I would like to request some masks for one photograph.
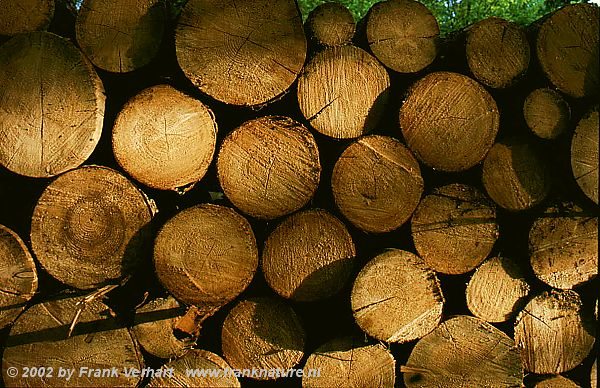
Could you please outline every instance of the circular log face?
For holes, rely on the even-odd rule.
[[[402,73],[414,73],[423,69],[433,62],[437,54],[437,42],[439,34],[439,27],[436,19],[426,7],[417,1],[407,0],[389,0],[376,3],[370,10],[366,18],[366,32],[369,49],[384,65],[393,70]]]
[[[421,201],[414,214],[411,223],[412,236],[416,249],[427,265],[435,271],[447,274],[462,274],[470,271],[480,264],[489,254],[498,237],[498,227],[495,209],[485,196],[472,187],[460,184],[452,184],[437,189]]]
[[[328,2],[320,5],[311,11],[307,19],[306,24],[307,33],[315,40],[317,44],[325,46],[338,46],[351,43],[356,27],[353,15],[345,6],[337,2]]]
[[[414,84],[400,110],[400,127],[409,147],[421,161],[433,168],[445,171],[462,171],[474,166],[483,159],[493,143],[499,128],[499,112],[493,98],[480,84],[468,77],[451,72],[436,72],[426,76]]]
[[[279,295],[299,301],[313,301],[327,298],[339,292],[349,278],[354,262],[356,251],[351,236],[342,222],[324,210],[314,209],[294,214],[282,221],[266,240],[262,256],[262,270],[266,281]]]
[[[16,36],[0,46],[0,116],[0,133],[2,137],[0,144],[0,165],[18,174],[33,177],[50,177],[79,166],[90,156],[100,138],[103,122],[105,98],[102,85],[93,68],[74,45],[65,39],[53,34],[42,32],[35,32]]]
[[[575,98],[587,97],[597,94],[600,85],[599,78],[599,39],[598,35],[599,9],[595,4],[573,4],[561,8],[544,21],[539,31],[536,43],[537,55],[543,70],[552,83],[561,91]]]
[[[167,222],[160,231],[155,241],[154,250],[154,262],[157,275],[160,281],[178,300],[191,305],[219,307],[234,299],[245,289],[252,280],[258,264],[258,255],[255,237],[248,221],[232,209],[216,205],[202,204],[182,211]]]
[[[389,76],[384,67],[380,65],[378,61],[362,49],[352,46],[341,46],[328,48],[316,54],[306,66],[298,81],[297,95],[301,112],[314,129],[327,136],[340,139],[355,138],[374,129],[387,102],[390,83]]]
[[[535,385],[535,388],[579,388],[581,387],[571,380],[566,378],[562,376],[554,376],[543,380],[539,382]],[[593,377],[597,379],[597,376]]]
[[[156,55],[161,44],[165,27],[166,18],[164,4],[161,0],[122,0],[118,1],[104,0],[84,0],[77,14],[76,27],[76,35],[77,41],[82,50],[93,64],[104,70],[121,73],[132,71],[148,64]]]
[[[140,381],[140,375],[127,377],[123,370],[134,368],[140,370],[144,367],[143,359],[128,329],[118,324],[116,320],[108,315],[108,308],[100,302],[94,301],[87,303],[80,316],[71,337],[68,338],[69,327],[78,308],[77,303],[80,299],[64,293],[54,300],[34,305],[19,317],[11,329],[3,354],[2,365],[2,376],[6,387],[93,387],[106,386],[135,387]],[[117,368],[118,376],[105,375],[101,377],[93,377],[97,370],[106,369],[111,370]],[[57,376],[60,368],[75,371],[70,379]],[[29,377],[24,377],[23,367],[38,367],[38,373],[30,371]],[[6,370],[13,367],[19,370],[18,376],[10,377]]]
[[[7,227],[0,225],[0,329],[12,323],[25,307],[27,302],[33,297],[37,289],[38,281],[35,265],[32,257],[27,247],[18,235]]]
[[[390,351],[381,344],[363,344],[348,337],[333,340],[316,349],[308,358],[304,367],[304,375],[302,379],[302,387],[306,388],[329,387],[360,388],[365,387],[393,387],[395,382],[395,361]],[[315,371],[319,371],[319,376],[308,375]]]
[[[358,228],[368,232],[387,232],[398,228],[408,220],[419,203],[424,184],[418,163],[410,151],[398,141],[390,137],[373,135],[361,138],[346,149],[336,163],[332,174],[332,189],[335,201],[343,215]]]
[[[189,0],[182,11],[176,30],[176,48],[178,62],[185,74],[201,91],[218,100],[228,104],[252,106],[264,104],[284,93],[296,79],[304,64],[307,46],[299,12],[296,3],[292,0],[225,1],[219,0]]]
[[[476,318],[467,316],[456,316],[444,322],[431,333],[420,340],[413,349],[409,357],[406,367],[401,367],[404,372],[404,381],[407,387],[437,387],[444,386],[467,387],[482,387],[486,386],[501,387],[522,387],[523,371],[520,357],[513,340],[490,324]]]
[[[230,201],[243,212],[257,218],[271,219],[292,213],[307,204],[318,187],[321,169],[317,145],[311,133],[301,124],[289,118],[280,116],[267,116],[246,122],[228,135],[223,142],[219,152],[217,165],[219,180],[225,194]]]
[[[598,205],[598,186],[599,144],[599,118],[598,107],[594,107],[579,123],[575,131],[571,146],[571,164],[574,176],[578,185],[585,194]]]
[[[55,0],[2,0],[2,12],[0,15],[0,35],[9,36],[46,29],[54,16],[55,4]]]
[[[523,108],[524,117],[527,125],[535,135],[543,139],[555,139],[566,131],[569,125],[570,113],[570,108],[567,102],[563,98],[560,93],[548,88],[542,88],[533,90],[526,98]]]
[[[81,289],[97,288],[109,281],[119,278],[131,272],[140,262],[144,245],[148,240],[149,235],[147,229],[152,216],[152,209],[145,195],[124,177],[115,171],[105,167],[89,166],[73,170],[60,176],[49,185],[42,194],[34,210],[31,228],[31,241],[33,250],[41,265],[55,278],[70,286]]]
[[[119,113],[114,126],[112,136],[113,150],[117,161],[133,178],[150,187],[166,190],[176,190],[198,182],[205,174],[212,160],[216,144],[217,125],[209,108],[199,101],[185,95],[167,85],[159,85],[144,90],[130,100]]]
[[[404,343],[420,338],[432,331],[440,323],[444,301],[438,281],[434,272],[426,267],[422,259],[409,252],[394,249],[386,252],[376,257],[361,270],[353,286],[351,302],[354,317],[359,326],[368,334],[382,341]]]
[[[515,341],[520,351],[525,369],[530,372],[540,374],[558,374],[572,369],[581,363],[592,350],[595,338],[595,329],[592,317],[586,317],[581,310],[581,301],[577,293],[571,290],[563,291],[555,290],[541,294],[531,300],[517,318],[515,326]]]

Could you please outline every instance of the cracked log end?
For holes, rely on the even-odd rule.
[[[564,99],[559,92],[549,88],[540,88],[532,91],[527,97],[523,106],[523,114],[527,125],[535,135],[543,139],[553,140],[565,132],[569,128],[570,113],[570,109],[569,105]]]
[[[305,25],[308,34],[318,46],[339,46],[349,44],[354,36],[356,26],[354,18],[350,11],[343,4],[336,2],[328,2],[320,5],[310,12]]]
[[[18,34],[31,32],[35,31],[44,30],[49,26],[55,11],[55,0],[2,0],[2,11],[0,14],[0,38],[3,36],[12,36]]]
[[[598,105],[583,117],[578,124],[575,130],[571,145],[571,163],[573,174],[577,183],[585,195],[598,205],[598,188],[599,144],[599,120]]]

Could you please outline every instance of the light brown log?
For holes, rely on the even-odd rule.
[[[182,10],[176,31],[176,49],[178,62],[186,76],[203,92],[222,102],[235,105],[254,106],[264,104],[285,93],[298,76],[305,62],[307,46],[300,14],[294,0],[235,0],[226,2],[219,0],[189,0]]]
[[[306,66],[298,81],[297,97],[301,112],[313,128],[322,134],[339,139],[355,138],[374,129],[377,125],[388,99],[388,89],[390,85],[389,75],[383,66],[374,58],[362,49],[352,46],[343,46],[326,48],[315,55]]]
[[[35,31],[44,30],[48,27],[54,15],[55,8],[55,4],[54,0],[2,0],[0,18],[0,36],[11,36],[22,33],[26,33]]]
[[[157,54],[162,41],[165,28],[166,18],[164,3],[159,0],[121,0],[117,2],[108,0],[84,0],[78,12],[76,22],[76,38],[79,46],[93,64],[100,68],[111,72],[124,73],[138,69],[150,63]]]
[[[499,112],[493,98],[480,84],[468,77],[456,73],[446,72],[436,72],[426,76],[413,85],[400,110],[400,125],[407,144],[420,160],[431,167],[445,171],[463,171],[475,166],[483,159],[493,143],[499,128]]]
[[[535,385],[535,388],[580,388],[580,386],[571,380],[559,375],[547,378],[539,382]]]
[[[356,24],[353,16],[349,10],[342,4],[338,2],[328,2],[320,5],[311,11],[307,19],[306,24],[307,33],[317,45],[326,46],[339,46],[349,44],[353,38],[356,28]]]
[[[216,145],[217,125],[211,110],[201,102],[186,95],[167,85],[159,85],[145,89],[128,101],[117,116],[112,133],[112,146],[115,157],[120,166],[136,180],[152,188],[182,192],[189,189],[203,177],[211,164]]]
[[[536,44],[536,50],[539,61],[544,72],[551,82],[562,92],[576,98],[587,97],[597,94],[600,85],[599,78],[599,39],[598,35],[599,9],[595,4],[572,4],[561,8],[544,21],[538,33]]]
[[[54,387],[58,386],[71,387],[135,387],[141,380],[140,376],[126,376],[122,370],[134,368],[139,370],[144,367],[143,359],[129,330],[108,315],[108,307],[99,301],[90,301],[82,311],[71,337],[68,337],[69,327],[78,308],[77,303],[82,299],[68,294],[61,294],[58,299],[34,305],[19,317],[11,329],[2,358],[2,376],[6,387]],[[111,369],[117,367],[118,376],[94,376],[95,369]],[[24,377],[24,367],[46,367],[45,372],[30,373],[29,377]],[[58,376],[59,368],[75,371],[69,380]],[[16,377],[10,377],[6,370],[13,367],[19,371]],[[91,376],[80,370],[84,367],[92,369]]]
[[[262,255],[261,267],[266,281],[273,290],[283,297],[299,301],[313,301],[328,298],[339,292],[349,278],[353,266],[356,253],[355,247],[351,236],[342,222],[324,210],[312,209],[296,213],[283,220],[267,238]]]
[[[515,328],[515,341],[523,359],[523,363],[526,371],[539,374],[557,374],[571,370],[582,362],[592,350],[595,338],[595,330],[593,318],[582,311],[582,304],[579,296],[576,292],[569,290],[565,291],[553,290],[537,296],[530,301],[516,319]]]
[[[598,107],[596,106],[581,119],[575,130],[571,145],[571,163],[573,174],[577,183],[586,196],[598,205],[598,191],[599,139],[599,118]]]
[[[302,388],[320,388],[341,387],[350,388],[373,387],[393,387],[395,382],[395,361],[390,351],[381,344],[360,343],[351,337],[345,337],[332,340],[322,345],[309,356],[303,369]],[[309,375],[317,372],[317,376]]]
[[[481,263],[489,254],[498,237],[499,229],[496,219],[496,212],[494,207],[483,194],[473,187],[461,184],[452,184],[435,189],[432,193],[424,197],[414,213],[411,223],[411,230],[414,243],[418,253],[424,260],[427,266],[438,272],[449,274],[461,274],[471,271]]]
[[[409,252],[396,249],[390,249],[371,260],[359,273],[353,287],[351,297],[351,305],[354,317],[358,325],[368,334],[381,341],[404,343],[423,337],[434,329],[441,320],[444,301],[438,279],[433,271],[427,267],[421,258]]]
[[[525,303],[525,299],[529,293],[530,287],[525,279],[524,272],[513,259],[498,256],[489,259],[480,265],[471,277],[466,289],[466,299],[468,308],[475,316],[488,322],[504,322],[517,314],[519,308]]]
[[[366,30],[367,42],[373,55],[387,67],[397,72],[404,73],[417,73],[432,63],[436,57],[439,32],[439,27],[435,16],[420,2],[409,0],[389,0],[373,4],[366,17]]]
[[[264,369],[258,373],[249,377],[259,380],[268,380],[277,378],[274,369],[287,370],[298,364],[304,355],[305,333],[300,321],[293,309],[282,301],[270,298],[254,298],[239,302],[228,314],[223,324],[221,339],[223,353],[225,358],[234,369]]]
[[[566,131],[569,125],[570,115],[570,108],[559,92],[549,88],[541,88],[533,90],[527,97],[523,106],[523,112],[525,120],[528,126],[535,135],[543,139],[555,139]]]
[[[153,203],[125,177],[110,168],[97,166],[86,166],[66,173],[58,177],[45,189],[37,203],[33,213],[31,229],[31,241],[34,254],[44,269],[58,280],[70,286],[81,289],[98,288],[110,282],[132,273],[141,262],[144,250],[150,236],[148,227],[155,210]]]
[[[476,79],[484,84],[493,88],[505,88],[511,86],[527,72],[530,60],[530,48],[524,28],[516,24],[497,17],[489,17],[478,22],[466,29],[466,55],[468,67]]]
[[[386,136],[373,135],[361,138],[347,148],[336,162],[333,172],[331,185],[335,201],[343,215],[357,227],[365,231],[378,233],[391,231],[403,225],[411,216],[418,204],[422,193],[424,184],[418,163],[410,151],[397,140]]]
[[[580,208],[566,204],[565,208],[569,209],[568,214],[562,214],[554,208],[547,209],[541,217],[534,221],[529,233],[529,246],[530,260],[533,271],[538,278],[553,287],[563,289],[571,289],[596,277],[598,273],[598,218],[584,214]]]
[[[417,342],[410,355],[406,365],[400,368],[404,374],[404,382],[407,387],[440,387],[444,386],[463,387],[522,387],[523,371],[520,357],[513,340],[504,333],[485,321],[472,317],[458,315],[444,322],[431,333]]]
[[[314,194],[319,184],[321,169],[317,145],[312,134],[299,122],[284,116],[267,116],[245,122],[227,136],[221,145],[217,162],[218,178],[225,195],[242,212],[261,219],[272,219],[292,213],[307,204]]]
[[[592,366],[590,374],[591,388],[597,388],[598,381],[597,362],[597,358],[596,360]]]
[[[237,297],[251,282],[258,264],[258,255],[255,237],[248,221],[231,208],[208,204],[202,204],[182,211],[169,220],[162,228],[156,238],[154,246],[154,261],[156,273],[161,283],[176,298],[182,302],[211,310],[217,309]]]
[[[100,139],[103,122],[105,97],[102,84],[91,65],[76,47],[66,39],[47,32],[35,32],[15,36],[0,47],[0,133],[2,137],[0,144],[0,165],[18,174],[33,177],[50,177],[79,166],[89,157]]]
[[[549,171],[547,166],[541,156],[535,148],[525,140],[520,138],[510,138],[497,142],[491,149],[484,160],[483,167],[482,181],[487,193],[496,204],[508,210],[515,211],[527,210],[541,203],[549,193],[551,186]]]
[[[161,374],[154,377],[148,382],[148,387],[201,387],[206,388],[225,387],[238,388],[241,386],[239,381],[225,360],[216,354],[205,350],[194,349],[181,358],[169,362],[161,367]],[[201,373],[204,372],[207,376],[202,376],[190,377],[189,372],[197,370]],[[213,376],[218,370],[221,376]]]
[[[38,284],[38,278],[34,261],[27,247],[19,236],[12,230],[0,224],[0,329],[1,329],[11,324],[25,308],[28,301],[33,297],[37,290]]]

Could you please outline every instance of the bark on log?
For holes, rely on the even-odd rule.
[[[397,229],[408,220],[416,208],[422,195],[424,184],[418,163],[410,151],[394,138],[376,135],[361,138],[346,149],[337,161],[333,170],[331,185],[335,201],[341,212],[352,224],[366,232],[382,233]]]
[[[282,221],[268,237],[263,250],[261,266],[266,281],[273,290],[283,297],[299,301],[313,301],[328,298],[339,292],[348,280],[353,267],[356,253],[355,247],[351,236],[342,222],[324,210],[316,209],[311,209],[294,214]]]
[[[89,157],[99,141],[103,123],[105,97],[102,84],[91,65],[74,45],[67,40],[51,33],[36,32],[17,36],[0,46],[0,110],[0,129],[3,139],[0,143],[0,165],[18,174],[33,177],[51,177],[79,166]]]
[[[112,146],[115,157],[120,166],[135,179],[147,186],[163,190],[173,190],[181,192],[188,190],[204,176],[212,161],[216,146],[217,126],[211,110],[201,102],[186,95],[167,85],[159,85],[145,89],[127,102],[116,119],[112,134]]]
[[[444,301],[438,280],[434,272],[426,266],[421,258],[409,252],[395,249],[391,249],[371,260],[359,273],[354,283],[351,296],[351,306],[356,322],[367,334],[381,341],[404,343],[423,337],[434,329],[441,320]]]
[[[573,174],[577,183],[586,196],[598,205],[598,189],[599,141],[599,118],[598,107],[596,106],[581,119],[575,130],[571,145],[571,163]]]
[[[355,138],[374,129],[380,118],[388,98],[388,90],[390,83],[389,75],[383,66],[373,57],[362,49],[352,46],[329,47],[315,55],[305,67],[298,81],[297,97],[301,112],[313,128],[322,134],[339,139]]]
[[[474,188],[463,184],[451,184],[437,189],[431,194],[423,198],[416,210],[411,221],[411,230],[414,243],[418,253],[424,260],[427,266],[438,272],[449,274],[462,274],[470,271],[479,265],[489,254],[498,237],[499,228],[496,219],[496,210],[484,195]]]
[[[185,74],[201,91],[222,102],[235,105],[254,106],[264,104],[285,93],[295,80],[302,69],[306,56],[307,46],[300,15],[296,3],[292,0],[236,0],[229,2],[218,0],[189,0],[182,10],[176,31],[176,48],[178,62]]]
[[[345,6],[337,2],[328,2],[320,5],[311,11],[305,24],[308,36],[319,46],[338,46],[350,44],[354,36],[356,28],[356,24],[353,16]]]
[[[12,36],[18,34],[31,32],[35,31],[44,30],[49,26],[54,14],[55,8],[55,4],[54,0],[2,0],[2,13],[0,13],[0,38],[3,36]]]
[[[148,227],[155,210],[152,202],[128,180],[117,172],[107,167],[87,166],[66,173],[58,177],[44,190],[33,212],[31,228],[31,240],[33,252],[44,269],[58,280],[70,286],[81,289],[89,289],[101,287],[107,283],[132,273],[141,262],[145,246],[150,241]]]
[[[481,85],[468,77],[450,72],[436,72],[425,76],[412,87],[400,110],[400,125],[407,144],[420,160],[431,167],[444,171],[461,171],[469,169],[480,162],[492,146],[499,128],[499,111],[493,98]]]
[[[571,380],[559,375],[558,376],[554,376],[543,380],[539,382],[535,385],[535,388],[581,388],[580,386]]]
[[[267,116],[246,122],[229,134],[222,143],[217,162],[218,178],[225,195],[241,211],[254,217],[262,219],[274,219],[291,213],[303,207],[313,196],[318,186],[321,172],[318,147],[312,134],[301,124],[292,119],[281,116]]]
[[[523,114],[527,125],[535,135],[541,138],[550,140],[555,139],[564,133],[567,129],[569,125],[570,115],[570,108],[559,92],[549,88],[542,88],[533,90],[527,97],[523,106]]]

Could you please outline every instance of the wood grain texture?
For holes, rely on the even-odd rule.
[[[285,93],[296,79],[305,62],[307,47],[300,14],[294,0],[237,0],[224,2],[220,0],[189,0],[182,10],[176,30],[176,49],[178,62],[185,74],[195,86],[208,95],[227,104],[253,106],[264,104]]]
[[[547,378],[539,382],[535,385],[535,388],[580,388],[580,386],[571,380],[559,375]]]
[[[356,253],[355,246],[349,233],[344,224],[335,217],[324,210],[318,209],[311,209],[296,213],[283,220],[273,231],[266,240],[262,255],[261,267],[266,281],[273,290],[285,298],[289,298],[298,301],[313,301],[328,298],[339,292],[348,280],[354,264]]]
[[[2,13],[0,13],[0,36],[12,36],[18,34],[31,32],[35,31],[44,30],[48,27],[54,15],[55,7],[55,0],[2,0]]]
[[[485,156],[493,143],[499,128],[499,111],[493,98],[480,84],[468,77],[456,73],[446,72],[434,72],[416,82],[410,90],[407,98],[400,108],[400,126],[404,137],[409,147],[421,161],[435,169],[454,172],[468,169],[479,163]]]
[[[351,223],[364,231],[378,233],[391,231],[403,225],[410,217],[419,203],[424,185],[418,162],[407,148],[394,138],[377,135],[372,135],[361,138],[346,149],[337,161],[334,167],[331,184],[335,202],[342,213]]]
[[[341,3],[332,1],[324,3],[318,6],[311,11],[306,21],[305,26],[307,34],[317,45],[326,46],[338,46],[350,44],[354,36],[356,28],[356,24],[353,16],[349,10]]]
[[[434,272],[426,266],[424,261],[419,257],[409,252],[396,249],[390,249],[371,260],[359,273],[354,283],[351,296],[351,305],[354,317],[361,329],[371,336],[381,341],[404,343],[423,337],[434,329],[441,320],[444,301],[439,282]]]
[[[352,46],[329,47],[317,53],[306,65],[298,81],[297,97],[301,112],[313,128],[320,133],[333,138],[342,139],[355,138],[374,129],[377,125],[388,99],[388,89],[390,85],[389,75],[384,67],[373,57],[362,49]]]
[[[312,134],[300,123],[290,118],[281,116],[267,116],[245,122],[229,134],[221,145],[217,162],[218,178],[225,195],[241,211],[254,217],[264,219],[274,219],[291,213],[303,207],[313,196],[319,184],[321,169],[317,144]]]
[[[0,165],[18,174],[33,177],[51,177],[81,165],[91,154],[100,139],[103,122],[105,97],[102,84],[91,65],[76,47],[66,39],[47,32],[34,32],[15,36],[0,47],[0,137]]]
[[[540,88],[532,91],[527,97],[523,106],[523,114],[527,125],[535,135],[543,139],[552,140],[565,133],[569,126],[570,114],[570,107],[559,92],[549,88]]]
[[[44,191],[39,199],[33,212],[30,237],[34,254],[44,269],[58,280],[70,286],[81,289],[97,288],[131,273],[141,264],[145,245],[150,237],[148,227],[154,213],[153,205],[144,194],[122,175],[110,168],[97,166],[86,166],[68,172],[55,179]]]
[[[598,107],[596,106],[583,117],[578,124],[575,130],[571,145],[571,163],[573,174],[577,183],[586,196],[598,205],[598,189],[599,141],[599,118]]]

